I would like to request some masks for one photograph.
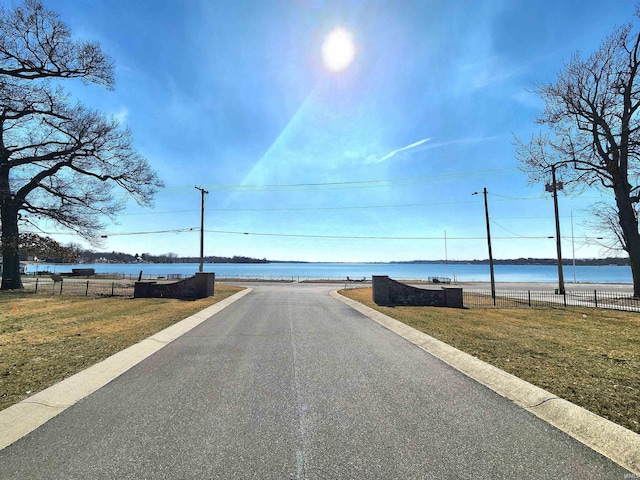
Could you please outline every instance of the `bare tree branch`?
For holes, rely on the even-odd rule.
[[[22,211],[36,218],[49,219],[92,241],[104,227],[103,219],[112,218],[124,207],[123,197],[114,195],[115,189],[123,189],[141,205],[150,205],[157,190],[163,185],[146,160],[135,150],[129,129],[121,128],[117,121],[80,105],[71,106],[68,94],[53,82],[61,79],[74,78],[103,85],[109,89],[113,87],[113,65],[97,44],[73,40],[67,26],[59,20],[56,14],[44,7],[40,0],[25,0],[24,6],[8,10],[0,5],[0,207],[1,239],[4,264],[1,288],[21,288],[19,270],[19,219]]]
[[[545,102],[545,109],[537,122],[547,127],[547,133],[534,136],[527,144],[516,139],[516,157],[531,180],[535,182],[543,180],[552,165],[564,166],[563,179],[568,185],[594,186],[613,192],[616,207],[599,205],[594,211],[597,226],[613,232],[620,246],[630,255],[635,295],[640,297],[640,239],[636,206],[639,202],[640,154],[640,90],[639,69],[640,33],[632,33],[633,26],[629,24],[613,31],[602,43],[599,49],[585,60],[577,52],[564,67],[556,82],[537,86],[537,92]]]
[[[68,27],[58,19],[58,15],[44,6],[40,0],[25,0],[24,6],[8,11],[0,6],[0,75],[30,80],[44,78],[80,78],[86,82],[97,83],[111,89],[114,84],[113,64],[103,53],[98,43],[75,41],[71,38],[71,33]]]

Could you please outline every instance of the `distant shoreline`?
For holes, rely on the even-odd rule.
[[[251,261],[244,259],[240,261],[209,261],[205,258],[204,264],[336,264],[347,265],[351,264],[408,265],[489,265],[489,259],[459,260],[419,260],[397,261],[326,261],[266,260],[266,259]],[[184,259],[178,257],[173,261],[127,262],[112,261],[102,262],[97,261],[87,262],[67,262],[25,261],[21,262],[28,265],[46,264],[57,265],[99,264],[110,265],[142,265],[175,264],[199,264],[199,260],[194,260],[191,256]],[[608,257],[603,259],[589,258],[563,259],[562,266],[572,266],[575,260],[575,266],[630,266],[629,258]],[[493,259],[494,265],[547,266],[557,264],[557,259],[547,258],[519,258],[517,259]]]

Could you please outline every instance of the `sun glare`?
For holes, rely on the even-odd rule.
[[[355,57],[356,51],[351,32],[341,27],[332,30],[326,37],[322,46],[322,57],[325,67],[332,72],[340,72],[346,69],[353,61]]]

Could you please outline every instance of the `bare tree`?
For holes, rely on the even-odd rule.
[[[533,136],[529,143],[518,142],[516,155],[533,182],[548,177],[551,164],[561,168],[564,182],[580,187],[595,187],[614,193],[616,225],[610,225],[630,259],[635,296],[640,296],[640,234],[638,230],[638,216],[640,160],[640,120],[638,112],[640,105],[640,82],[638,77],[640,34],[634,32],[630,24],[615,30],[588,59],[583,59],[577,52],[565,66],[556,82],[538,86],[537,91],[547,106],[538,122],[548,128],[548,133]],[[611,214],[603,211],[604,219]]]
[[[619,257],[625,250],[621,247],[624,243],[623,236],[616,207],[610,203],[604,202],[597,202],[592,204],[589,213],[589,218],[584,224],[595,231],[604,233],[610,236],[585,239],[584,244],[596,246],[600,247],[602,253],[610,257]]]
[[[128,196],[145,205],[151,204],[155,192],[162,184],[147,162],[133,147],[130,132],[120,127],[117,121],[79,104],[71,105],[69,96],[54,81],[69,78],[78,78],[112,88],[114,83],[112,63],[95,43],[73,41],[68,27],[60,22],[56,14],[45,8],[39,0],[25,0],[24,6],[8,10],[0,7],[0,182],[1,234],[3,265],[1,289],[23,288],[19,273],[19,225],[25,214],[31,219],[48,219],[76,232],[84,238],[93,239],[104,227],[104,219],[110,219],[124,207]],[[129,195],[116,196],[114,191],[118,187]]]

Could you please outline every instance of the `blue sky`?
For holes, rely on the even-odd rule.
[[[513,135],[526,140],[539,129],[535,122],[544,105],[531,91],[535,83],[552,81],[575,50],[588,56],[615,27],[635,19],[633,1],[487,0],[360,1],[290,0],[285,1],[139,0],[44,0],[71,28],[76,37],[98,41],[116,65],[116,89],[112,92],[78,83],[67,85],[78,100],[116,117],[131,128],[136,145],[166,183],[151,210],[131,204],[110,227],[101,250],[197,256],[199,252],[200,194],[193,186],[206,187],[205,255],[240,255],[283,260],[334,261],[395,261],[418,259],[467,259],[488,258],[483,196],[471,194],[487,187],[494,258],[555,257],[553,204],[543,185],[529,185],[514,156]],[[603,235],[584,226],[589,219],[585,206],[601,199],[601,193],[587,191],[576,197],[560,195],[560,209],[564,257],[595,257],[607,253],[583,239]],[[323,66],[320,51],[327,34],[338,26],[350,31],[357,51],[352,65],[338,74]],[[74,235],[54,235],[61,242],[83,243]],[[575,240],[570,239],[572,212]]]

